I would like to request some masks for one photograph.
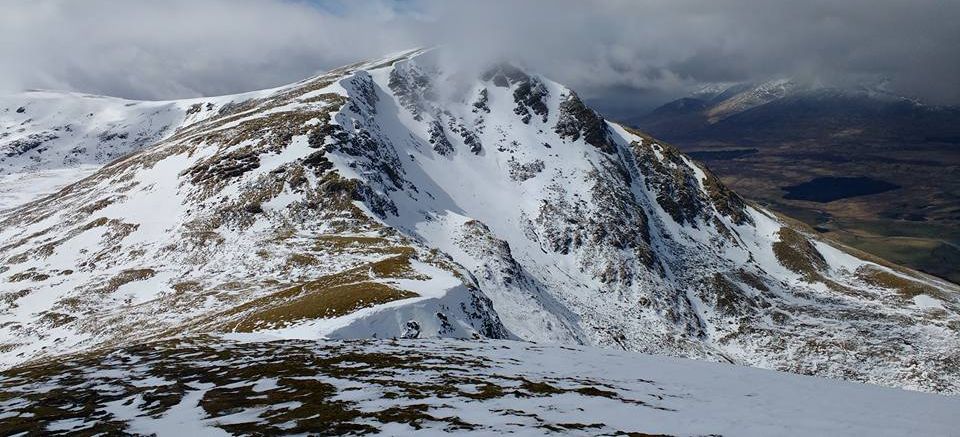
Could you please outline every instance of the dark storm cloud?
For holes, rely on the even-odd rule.
[[[336,65],[418,45],[445,44],[458,50],[461,63],[503,58],[517,60],[571,86],[595,101],[629,107],[631,98],[643,107],[713,82],[752,81],[785,76],[802,77],[835,84],[886,78],[893,90],[937,103],[960,102],[960,25],[960,2],[885,0],[804,1],[734,0],[692,1],[603,0],[499,1],[312,1],[254,0],[88,1],[0,0],[0,57],[0,88],[7,90],[29,87],[62,88],[140,98],[169,98],[235,92],[281,84]]]

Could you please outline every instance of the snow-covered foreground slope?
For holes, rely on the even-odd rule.
[[[417,51],[341,68],[282,88],[217,99],[228,102],[155,144],[115,162],[55,195],[0,214],[0,365],[10,366],[59,354],[186,333],[253,332],[280,338],[517,338],[546,343],[580,344],[721,361],[946,393],[960,392],[960,303],[955,286],[819,240],[804,228],[744,201],[701,166],[667,144],[604,120],[564,86],[505,64],[472,73],[448,68],[442,51]]]
[[[0,433],[8,435],[24,432],[36,434],[104,432],[167,435],[276,435],[280,434],[491,435],[606,435],[843,436],[953,435],[960,426],[960,399],[728,365],[585,348],[500,341],[405,340],[399,341],[317,341],[232,342],[210,337],[168,341],[0,372]]]

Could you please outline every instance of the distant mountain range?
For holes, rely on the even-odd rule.
[[[789,79],[780,79],[754,84],[735,84],[704,89],[689,96],[664,104],[645,115],[627,119],[626,123],[643,129],[654,135],[669,141],[683,142],[702,141],[733,141],[746,145],[797,140],[822,139],[833,141],[855,140],[860,141],[894,142],[905,141],[913,143],[935,142],[960,144],[960,108],[926,105],[916,100],[890,93],[879,87],[836,88]]]

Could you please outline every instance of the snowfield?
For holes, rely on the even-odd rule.
[[[48,170],[36,170],[10,174],[0,175],[0,211],[16,207],[57,192],[63,188],[88,176],[99,170],[100,166],[94,165],[81,165],[79,166]]]
[[[273,90],[212,98],[165,101],[140,101],[80,93],[40,90],[34,90],[12,95],[0,96],[0,211],[22,205],[54,192],[89,175],[107,163],[152,145],[175,134],[177,130],[216,115],[225,106],[237,100],[245,100]]]
[[[408,340],[393,341],[261,341],[250,337],[240,342],[211,338],[179,339],[15,369],[0,374],[0,433],[83,433],[91,431],[165,435],[225,435],[270,434],[495,435],[850,436],[955,435],[960,424],[958,398],[814,378],[737,366],[588,348],[501,341]]]

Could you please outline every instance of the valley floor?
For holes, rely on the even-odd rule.
[[[393,435],[455,433],[534,435],[845,435],[950,435],[960,427],[960,398],[928,394],[714,363],[584,348],[501,341],[416,340],[349,341],[263,341],[260,337],[233,338],[202,337],[161,342],[8,370],[0,374],[0,435],[100,432],[169,435],[290,434],[380,434]]]
[[[678,141],[678,145],[718,174],[725,183],[739,193],[772,209],[805,222],[827,237],[894,262],[955,282],[960,282],[960,179],[956,177],[960,164],[960,155],[951,144],[876,144],[868,141],[837,144],[829,141],[746,143]],[[869,178],[901,187],[876,194],[847,197],[827,202],[786,198],[784,187],[811,182],[824,177]],[[845,187],[837,187],[828,191],[833,195]]]

